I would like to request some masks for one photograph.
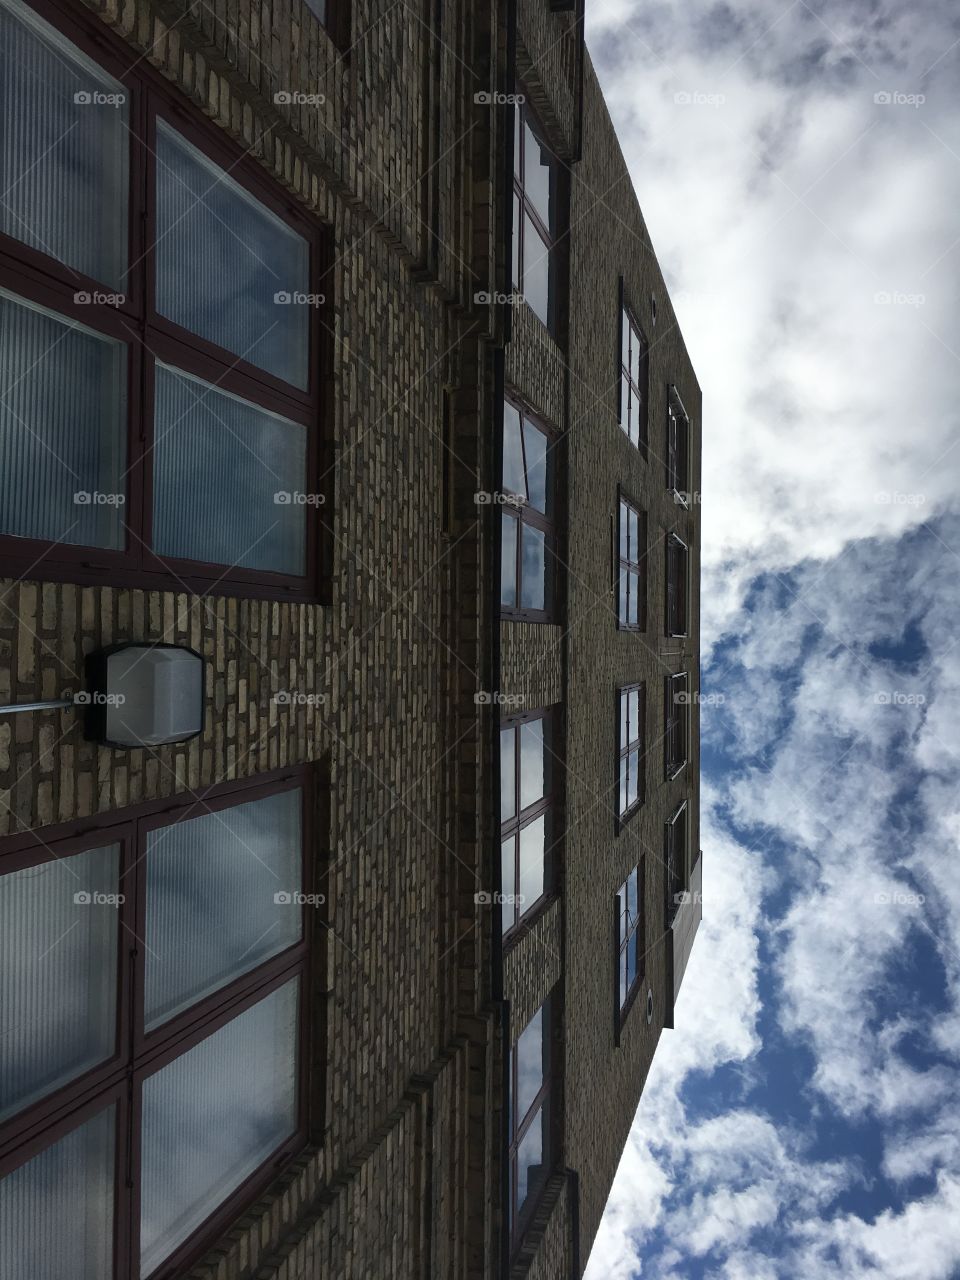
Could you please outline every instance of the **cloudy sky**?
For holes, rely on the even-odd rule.
[[[670,0],[589,0],[587,37],[704,393],[703,558],[704,627],[703,718],[704,919],[677,1008],[677,1030],[664,1033],[589,1266],[588,1280],[827,1280],[956,1280],[960,1275],[960,538],[960,333],[957,325],[960,240],[960,12],[944,0],[909,6],[886,0],[738,0],[713,6]]]

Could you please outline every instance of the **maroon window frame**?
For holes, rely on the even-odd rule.
[[[503,719],[500,724],[501,802],[505,789],[512,787],[513,813],[505,819],[501,814],[500,837],[501,858],[504,843],[513,840],[513,899],[519,895],[521,882],[521,832],[540,818],[544,817],[543,891],[534,901],[527,903],[501,901],[501,927],[504,948],[513,944],[521,935],[522,931],[553,895],[552,821],[554,810],[554,780],[557,774],[553,764],[554,715],[549,709],[539,709]],[[541,721],[544,746],[544,794],[521,810],[521,741],[522,725]],[[506,734],[512,736],[513,775],[505,774],[503,765]],[[509,890],[503,889],[503,895],[511,896]]]
[[[687,884],[687,801],[683,800],[671,817],[665,824],[664,858],[666,871],[666,922],[668,927],[672,924],[680,907]]]
[[[647,452],[648,402],[648,344],[642,329],[628,305],[622,303],[620,314],[620,363],[618,385],[618,420],[622,431],[646,458]]]
[[[125,344],[127,362],[126,499],[122,508],[125,545],[121,550],[0,535],[0,573],[17,578],[128,585],[265,598],[319,600],[321,589],[321,551],[326,540],[317,508],[330,497],[319,485],[322,459],[321,422],[327,415],[328,390],[321,359],[329,305],[310,307],[308,388],[302,390],[157,314],[154,303],[155,137],[157,119],[162,119],[309,243],[310,255],[308,291],[321,295],[330,239],[320,224],[294,202],[251,155],[209,122],[138,55],[95,18],[64,13],[52,0],[29,0],[32,10],[125,87],[129,105],[128,269],[122,303],[77,303],[74,294],[115,295],[115,287],[91,278],[12,237],[0,233],[0,287]],[[149,546],[152,514],[153,370],[158,359],[262,408],[287,418],[306,428],[305,490],[321,496],[305,506],[305,572],[300,575],[157,555]]]
[[[533,1014],[530,1021],[540,1012],[542,1016],[542,1082],[534,1098],[522,1116],[517,1115],[518,1083],[518,1045],[526,1025],[511,1046],[509,1056],[509,1132],[508,1155],[509,1213],[511,1252],[516,1251],[522,1239],[523,1233],[540,1200],[552,1166],[554,1143],[554,1120],[551,1108],[554,1063],[553,1040],[553,1021],[554,997],[551,993]],[[518,1205],[519,1181],[519,1151],[524,1139],[542,1110],[542,1136],[541,1175],[539,1186],[526,1196],[522,1206]]]
[[[668,676],[665,680],[665,705],[664,756],[665,778],[669,781],[680,773],[687,761],[687,735],[689,696],[688,676],[686,670]]]
[[[559,236],[560,162],[545,139],[545,132],[528,104],[524,102],[514,106],[514,191],[512,245],[512,281],[515,288],[523,294],[524,268],[533,255],[548,255],[548,296],[545,316],[541,315],[528,303],[542,321],[552,336],[557,337],[560,310],[558,297],[559,269]],[[532,133],[550,169],[550,220],[546,222],[529,194],[527,143],[526,127]],[[529,217],[535,232],[533,243],[527,243],[525,214]]]
[[[519,414],[524,477],[524,493],[508,488],[501,468],[501,540],[511,527],[507,522],[514,521],[516,604],[503,602],[502,559],[501,568],[500,616],[504,618],[540,622],[552,622],[556,620],[557,583],[555,500],[555,455],[556,433],[541,419],[508,394],[503,401]],[[525,528],[538,530],[545,538],[543,595],[545,608],[540,609],[523,605],[524,571],[522,554]],[[545,513],[535,509],[530,500],[531,489],[526,437],[527,427],[544,436],[546,446]]]
[[[687,544],[675,533],[668,533],[665,542],[665,585],[666,589],[665,610],[665,633],[667,637],[684,638],[687,634],[687,610],[689,553]]]
[[[645,976],[645,888],[644,884],[645,862],[643,858],[633,869],[614,895],[615,930],[616,942],[614,978],[617,1029],[621,1028],[631,1008]],[[633,962],[633,977],[624,990],[620,980],[625,962],[629,974],[629,961],[632,954]],[[635,879],[636,893],[636,911],[630,914],[628,888],[631,878]]]
[[[645,744],[646,698],[645,684],[641,682],[617,689],[617,716],[616,733],[617,747],[615,781],[617,799],[616,808],[618,828],[623,826],[642,806],[645,800]],[[633,775],[633,763],[631,758],[635,753],[637,758],[637,792],[635,800],[630,800],[630,789],[629,780]],[[635,725],[629,711],[631,694],[636,694],[637,716]],[[620,781],[625,775],[627,781],[625,790]],[[624,719],[627,718],[627,728],[624,732]]]
[[[0,875],[113,843],[120,843],[119,885],[125,899],[117,910],[116,1036],[113,1056],[20,1110],[0,1125],[0,1178],[6,1176],[107,1107],[116,1107],[116,1147],[114,1169],[114,1267],[105,1280],[141,1280],[139,1230],[139,1179],[141,1088],[143,1081],[292,979],[299,982],[296,1128],[239,1187],[217,1206],[197,1230],[149,1273],[149,1280],[175,1280],[267,1186],[281,1166],[306,1144],[308,1128],[308,1018],[311,929],[306,909],[299,941],[195,1002],[146,1034],[144,1026],[144,944],[146,900],[146,840],[148,831],[290,790],[302,790],[302,893],[312,894],[313,873],[310,852],[314,844],[316,791],[313,767],[308,765],[207,788],[175,800],[168,798],[100,815],[79,824],[82,835],[60,826],[0,839]]]
[[[646,630],[647,564],[647,515],[620,491],[618,503],[617,536],[617,626],[619,630],[641,632]],[[631,514],[636,517],[637,534],[636,545],[633,538],[629,535]],[[637,619],[635,623],[629,621],[631,601],[635,598],[637,602]]]
[[[672,493],[676,503],[685,507],[690,505],[689,482],[689,451],[690,421],[676,388],[672,383],[668,389],[666,436],[666,489]]]

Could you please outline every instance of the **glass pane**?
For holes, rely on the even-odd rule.
[[[619,504],[619,554],[622,559],[629,559],[629,508],[625,502],[621,501]]]
[[[0,876],[0,1120],[8,1116],[109,1058],[116,1048],[119,845],[114,844]]]
[[[631,402],[630,439],[634,444],[638,444],[643,437],[643,422],[640,397],[636,391],[631,391]]]
[[[640,694],[639,689],[633,689],[629,695],[629,724],[630,730],[629,741],[635,741],[639,736],[640,731],[639,724],[639,702]]]
[[[119,291],[126,287],[129,128],[126,90],[17,0],[6,0],[0,8],[0,140],[0,231]]]
[[[296,575],[305,573],[305,499],[315,497],[306,493],[306,428],[181,372],[156,364],[153,548],[161,555]]]
[[[529,216],[525,213],[524,218],[523,269],[523,291],[524,299],[545,325],[549,325],[550,252],[548,246],[544,243]]]
[[[147,896],[146,901],[145,1020],[148,1030],[298,941],[302,934],[301,871],[302,861],[301,792],[298,788],[149,831],[146,849]]]
[[[112,1107],[98,1114],[0,1180],[0,1276],[14,1280],[102,1280],[113,1275],[115,1113]]]
[[[552,232],[551,183],[551,166],[549,162],[549,155],[539,142],[528,123],[524,122],[525,149],[524,154],[524,189],[529,200],[547,230]]]
[[[157,195],[156,302],[158,312],[179,325],[301,389],[307,388],[311,305],[308,242],[165,123],[158,120],[156,145]]]
[[[514,1117],[516,1128],[521,1124],[542,1086],[544,1079],[543,1006],[534,1015],[519,1037],[515,1048],[517,1069],[517,1095]]]
[[[501,820],[505,821],[515,815],[516,786],[516,730],[512,728],[500,730],[500,777],[501,799]]]
[[[639,798],[639,750],[630,751],[629,758],[627,788],[627,796],[628,808],[636,804]]]
[[[620,696],[620,740],[619,745],[621,749],[625,747],[630,739],[629,707],[630,703],[630,695],[625,691],[621,691]]]
[[[622,815],[628,807],[627,791],[627,757],[621,757],[619,761],[619,807],[618,812]]]
[[[626,625],[628,614],[628,584],[629,574],[625,571],[620,571],[619,580],[618,621],[622,624]]]
[[[620,420],[620,426],[629,436],[629,415],[632,390],[626,375],[623,375],[621,379]]]
[[[625,883],[627,920],[630,927],[636,921],[638,912],[638,869],[634,868]]]
[[[619,1001],[622,1009],[628,993],[628,965],[625,947],[619,953],[618,967],[619,971]]]
[[[0,290],[0,532],[10,535],[109,548],[123,547],[122,515],[125,499],[126,431],[126,346]]]
[[[512,283],[514,288],[519,291],[521,287],[520,258],[521,225],[522,209],[520,198],[515,194],[514,201],[512,235]]]
[[[629,372],[630,368],[630,354],[631,328],[628,312],[624,309],[621,313],[621,359],[622,369]]]
[[[626,978],[628,992],[636,980],[638,968],[637,964],[638,952],[638,940],[636,932],[631,938],[625,950],[627,967]]]
[[[546,779],[545,764],[544,722],[542,718],[522,723],[520,727],[520,802],[521,810],[525,809],[544,796]]]
[[[527,476],[529,488],[528,497],[530,504],[537,510],[545,514],[547,510],[547,436],[529,421],[524,420],[524,440],[526,455]]]
[[[638,386],[641,385],[641,361],[642,347],[640,341],[634,333],[631,342],[631,351],[630,370],[632,379]]]
[[[545,610],[547,606],[546,581],[546,533],[524,522],[522,529],[521,607],[525,609]]]
[[[502,513],[501,544],[501,604],[510,607],[517,607],[517,544],[518,522],[516,518]]]
[[[523,454],[521,439],[521,425],[519,412],[510,402],[504,401],[503,453],[503,488],[504,492],[520,495],[525,498],[527,494],[524,475]]]
[[[516,837],[512,837],[502,842],[501,853],[501,873],[502,893],[504,900],[501,905],[501,912],[502,932],[505,933],[515,924],[516,906],[512,900],[518,892],[516,885],[516,867],[515,863],[516,849]]]
[[[521,107],[518,105],[514,105],[514,172],[516,178],[522,178],[521,133]]]
[[[296,1128],[298,981],[293,979],[144,1081],[142,1092],[141,1218],[140,1233],[142,1275],[147,1275],[269,1157]]]
[[[519,915],[530,908],[543,896],[545,884],[545,815],[521,829],[519,838],[520,844],[520,880],[518,892],[522,897]]]
[[[316,16],[322,25],[326,23],[326,5],[325,0],[306,0],[307,6]]]
[[[638,561],[640,557],[639,515],[632,507],[629,511],[629,528],[630,558],[634,561]]]
[[[543,1180],[543,1108],[541,1107],[518,1148],[517,1159],[517,1206],[519,1210],[530,1196],[535,1195]]]
[[[629,573],[628,602],[628,625],[635,626],[639,626],[639,576],[634,573]]]

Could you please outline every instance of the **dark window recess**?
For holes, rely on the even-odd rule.
[[[618,595],[617,620],[619,629],[643,631],[646,627],[646,515],[625,499],[620,497],[618,508]]]
[[[644,903],[643,862],[631,871],[615,896],[618,946],[616,979],[618,995],[618,1008],[622,1019],[636,994],[645,971],[644,934]]]
[[[687,804],[685,800],[665,825],[665,854],[667,893],[667,925],[672,923],[682,902],[688,885],[687,848]]]
[[[541,903],[552,887],[551,847],[553,836],[551,825],[553,812],[552,717],[546,712],[535,712],[505,723],[500,730],[501,909],[502,933],[508,936],[521,922],[523,917]]]
[[[644,734],[645,706],[645,690],[642,684],[618,689],[618,792],[617,813],[621,822],[639,809],[645,799],[644,767],[645,759]]]
[[[666,489],[672,491],[676,502],[684,506],[689,505],[691,498],[689,491],[689,448],[690,426],[689,420],[675,387],[670,386],[668,396],[666,455]]]
[[[619,419],[620,427],[631,442],[646,456],[647,444],[648,345],[640,327],[630,310],[624,305],[621,309],[621,340],[619,390]]]
[[[665,678],[665,716],[664,739],[665,777],[670,779],[676,776],[686,764],[687,756],[687,731],[690,697],[688,689],[688,678],[686,672],[680,672]]]
[[[506,398],[503,407],[503,432],[501,494],[501,583],[500,596],[502,616],[535,621],[549,621],[555,617],[556,533],[554,518],[554,437],[537,419]]]
[[[520,104],[514,108],[514,189],[512,261],[512,279],[514,290],[519,293],[552,334],[557,327],[559,265],[558,261],[559,187],[560,164],[543,140],[541,130],[528,106]]]
[[[552,1159],[551,1144],[551,1000],[549,996],[523,1030],[510,1052],[509,1145],[509,1205],[511,1240],[517,1244],[545,1185]]]
[[[667,534],[665,548],[666,570],[665,634],[669,637],[685,637],[687,633],[688,567],[688,549],[686,544],[677,534]]]

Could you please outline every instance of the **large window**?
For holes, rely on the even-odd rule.
[[[645,796],[644,773],[644,753],[645,687],[641,684],[618,689],[618,790],[617,813],[621,823],[640,808]]]
[[[505,616],[545,622],[554,616],[555,548],[553,460],[552,439],[546,428],[532,415],[509,400],[504,400],[503,439],[501,542],[501,613]]]
[[[644,974],[644,898],[643,863],[639,863],[630,873],[618,890],[615,899],[618,941],[616,979],[619,1020],[623,1019],[636,994]]]
[[[512,277],[514,287],[551,332],[557,331],[558,287],[559,162],[543,141],[540,130],[527,106],[516,106],[515,111],[514,165],[514,198],[512,248]]]
[[[667,899],[667,921],[668,925],[672,922],[681,903],[687,886],[687,802],[683,801],[666,824],[665,829],[665,852]]]
[[[618,505],[618,599],[617,616],[618,628],[628,630],[644,630],[646,626],[646,515],[622,497]]]
[[[665,547],[666,569],[665,634],[669,637],[685,637],[687,633],[688,563],[688,549],[686,544],[677,534],[667,534]]]
[[[509,934],[533,908],[541,903],[552,887],[550,848],[552,843],[551,821],[553,804],[552,717],[546,712],[536,712],[504,722],[500,732],[501,851],[502,931]]]
[[[648,346],[639,325],[630,310],[624,304],[621,308],[621,340],[619,394],[619,421],[621,429],[631,442],[645,454],[647,447],[647,396],[648,374]]]
[[[516,1240],[526,1223],[546,1180],[551,1158],[550,1051],[552,1001],[549,997],[523,1029],[510,1052],[509,1162],[510,1170],[510,1220],[512,1237]]]
[[[94,42],[80,28],[61,35],[18,0],[0,0],[0,184],[0,567],[12,574],[181,586],[256,594],[313,594],[316,589],[319,415],[319,244],[316,226],[223,135],[185,111],[137,57]]]
[[[665,681],[665,706],[664,751],[665,775],[667,779],[671,779],[679,773],[685,765],[687,757],[687,741],[688,709],[690,700],[687,674],[685,671],[668,676]]]
[[[689,486],[689,446],[690,426],[688,418],[675,386],[670,385],[668,393],[666,455],[666,488],[673,493],[675,501],[681,505],[688,506],[690,501]]]
[[[280,779],[217,789],[171,808],[169,799],[148,812],[109,814],[79,837],[43,832],[0,841],[0,1275],[75,1280],[139,1280],[176,1274],[244,1207],[304,1139],[303,1020],[309,931],[305,903],[310,903],[308,846],[312,814],[308,770],[299,770]]]

